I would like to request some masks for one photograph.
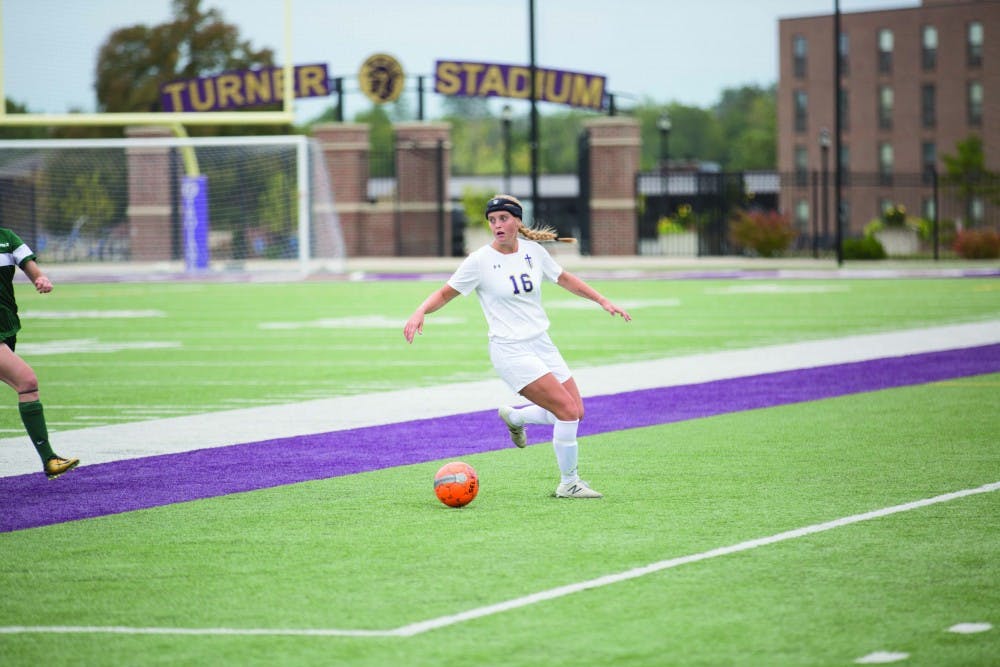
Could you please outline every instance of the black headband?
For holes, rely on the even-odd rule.
[[[505,198],[495,198],[488,201],[485,214],[487,218],[490,213],[503,210],[508,212],[519,219],[523,219],[522,207],[518,204]]]

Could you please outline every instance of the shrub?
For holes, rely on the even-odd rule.
[[[1000,236],[996,231],[989,229],[968,229],[958,233],[953,246],[957,254],[966,259],[995,259],[1000,257]]]
[[[661,217],[658,222],[658,232],[660,235],[680,233],[691,231],[695,231],[705,223],[705,215],[695,212],[690,204],[682,204],[677,209],[673,216],[665,217]]]
[[[873,260],[884,259],[888,256],[881,243],[873,236],[866,236],[859,238],[846,239],[843,241],[842,252],[844,259],[855,260]]]
[[[905,225],[907,220],[906,208],[901,204],[896,204],[891,206],[890,206],[883,211],[882,219],[887,227],[901,227]]]
[[[790,247],[798,233],[786,216],[773,211],[768,212],[756,211],[751,212],[739,211],[731,222],[729,231],[730,241],[743,251],[749,250],[762,257],[774,257],[780,255]]]

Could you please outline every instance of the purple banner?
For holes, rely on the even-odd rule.
[[[284,98],[284,69],[276,67],[259,69],[227,72],[214,76],[194,79],[173,81],[162,85],[160,89],[162,110],[166,112],[195,112],[218,111],[281,103]],[[331,94],[326,64],[309,64],[294,67],[294,77],[293,88],[295,97],[325,97]]]
[[[460,61],[438,60],[435,67],[435,92],[449,96],[478,97],[503,97],[519,99],[531,99],[531,68],[526,66]],[[570,71],[536,68],[536,100],[596,110],[604,109],[606,81],[604,76]]]
[[[185,266],[188,271],[207,269],[209,264],[210,254],[208,239],[208,231],[209,227],[207,197],[207,178],[203,176],[183,176],[181,189],[182,205],[182,220],[184,236],[184,244]]]

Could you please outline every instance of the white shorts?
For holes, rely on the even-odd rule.
[[[546,332],[536,337],[525,341],[508,342],[490,341],[489,348],[491,361],[500,377],[517,393],[527,385],[548,373],[552,373],[561,384],[573,377],[561,354]]]

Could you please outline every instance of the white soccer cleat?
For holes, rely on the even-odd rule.
[[[526,445],[526,433],[523,425],[519,426],[513,424],[510,417],[514,410],[514,408],[507,406],[501,406],[498,411],[500,417],[508,427],[511,439],[514,445],[523,449]]]
[[[588,484],[582,480],[570,483],[561,483],[557,488],[555,493],[556,497],[563,498],[602,498],[603,494],[591,489]]]

